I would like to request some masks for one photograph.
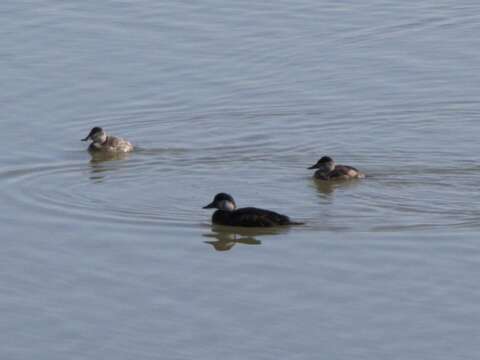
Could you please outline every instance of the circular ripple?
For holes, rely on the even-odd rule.
[[[161,181],[152,182],[148,180],[148,164],[139,160],[130,162],[126,159],[101,162],[88,162],[59,163],[51,165],[42,165],[2,170],[0,176],[7,199],[16,213],[32,212],[42,218],[54,221],[60,218],[81,219],[85,221],[145,225],[173,224],[185,226],[192,223],[192,217],[185,207],[177,206],[178,202],[175,194],[158,191],[157,184],[161,186]],[[163,182],[171,177],[166,171]]]

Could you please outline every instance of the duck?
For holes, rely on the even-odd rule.
[[[92,152],[115,153],[125,153],[133,151],[133,145],[128,141],[122,138],[108,135],[101,127],[93,127],[87,136],[83,139],[81,141],[91,140],[92,142],[89,146],[88,150]]]
[[[212,215],[212,224],[231,226],[252,227],[270,227],[292,225],[303,225],[303,223],[292,221],[288,216],[277,213],[273,211],[251,207],[237,208],[235,201],[232,196],[226,193],[217,193],[211,203],[202,208],[207,209],[214,208],[218,209]]]
[[[322,156],[317,162],[317,163],[307,169],[318,169],[314,174],[315,179],[328,181],[331,180],[339,180],[360,179],[365,178],[365,174],[364,174],[357,169],[353,167],[344,165],[337,165],[331,157],[327,156]]]

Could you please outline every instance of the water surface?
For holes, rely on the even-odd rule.
[[[408,2],[376,1],[365,4],[327,1],[225,2],[88,1],[73,3],[46,0],[2,3],[0,66],[3,151],[0,155],[0,223],[2,228],[0,260],[0,358],[5,359],[279,359],[473,359],[479,354],[480,295],[475,277],[480,269],[479,121],[480,72],[479,5],[469,2]],[[302,227],[261,232],[210,227],[211,212],[201,209],[218,191],[230,192],[240,206],[260,206],[283,212],[307,224]],[[130,155],[109,161],[90,157],[81,140],[93,126],[101,126],[111,133],[130,139],[139,149]],[[364,181],[330,185],[315,183],[307,167],[327,153],[343,164],[356,166],[369,176]]]

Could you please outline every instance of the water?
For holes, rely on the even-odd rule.
[[[0,218],[2,233],[0,260],[0,358],[5,359],[281,359],[472,359],[479,356],[480,295],[475,275],[480,269],[479,135],[480,6],[474,2],[425,1],[421,3],[377,1],[366,4],[327,1],[225,2],[87,1],[76,3],[45,1],[2,2],[0,69],[1,91]],[[219,191],[231,192],[240,206],[260,206],[283,212],[308,225],[296,228],[259,232],[211,228],[209,211],[200,209]],[[132,141],[141,149],[123,159],[102,162],[91,158],[81,140],[95,124]],[[333,186],[317,185],[306,168],[326,153],[369,174],[365,181]]]

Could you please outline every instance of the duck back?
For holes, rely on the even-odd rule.
[[[212,222],[219,225],[253,227],[269,227],[285,225],[290,225],[301,224],[292,222],[288,216],[284,215],[268,210],[251,207],[242,208],[232,211],[217,210],[212,217]]]
[[[359,178],[364,178],[365,175],[355,168],[350,166],[342,165],[336,165],[333,171],[327,173],[319,170],[315,174],[315,178],[322,180],[343,180]]]
[[[108,136],[104,144],[100,144],[92,143],[89,148],[90,151],[96,151],[117,152],[129,152],[133,150],[132,144],[125,139],[113,136]]]
[[[359,170],[353,167],[344,165],[337,165],[330,175],[331,178],[338,178],[342,179],[343,178],[347,179],[352,178],[363,178],[364,176]]]

